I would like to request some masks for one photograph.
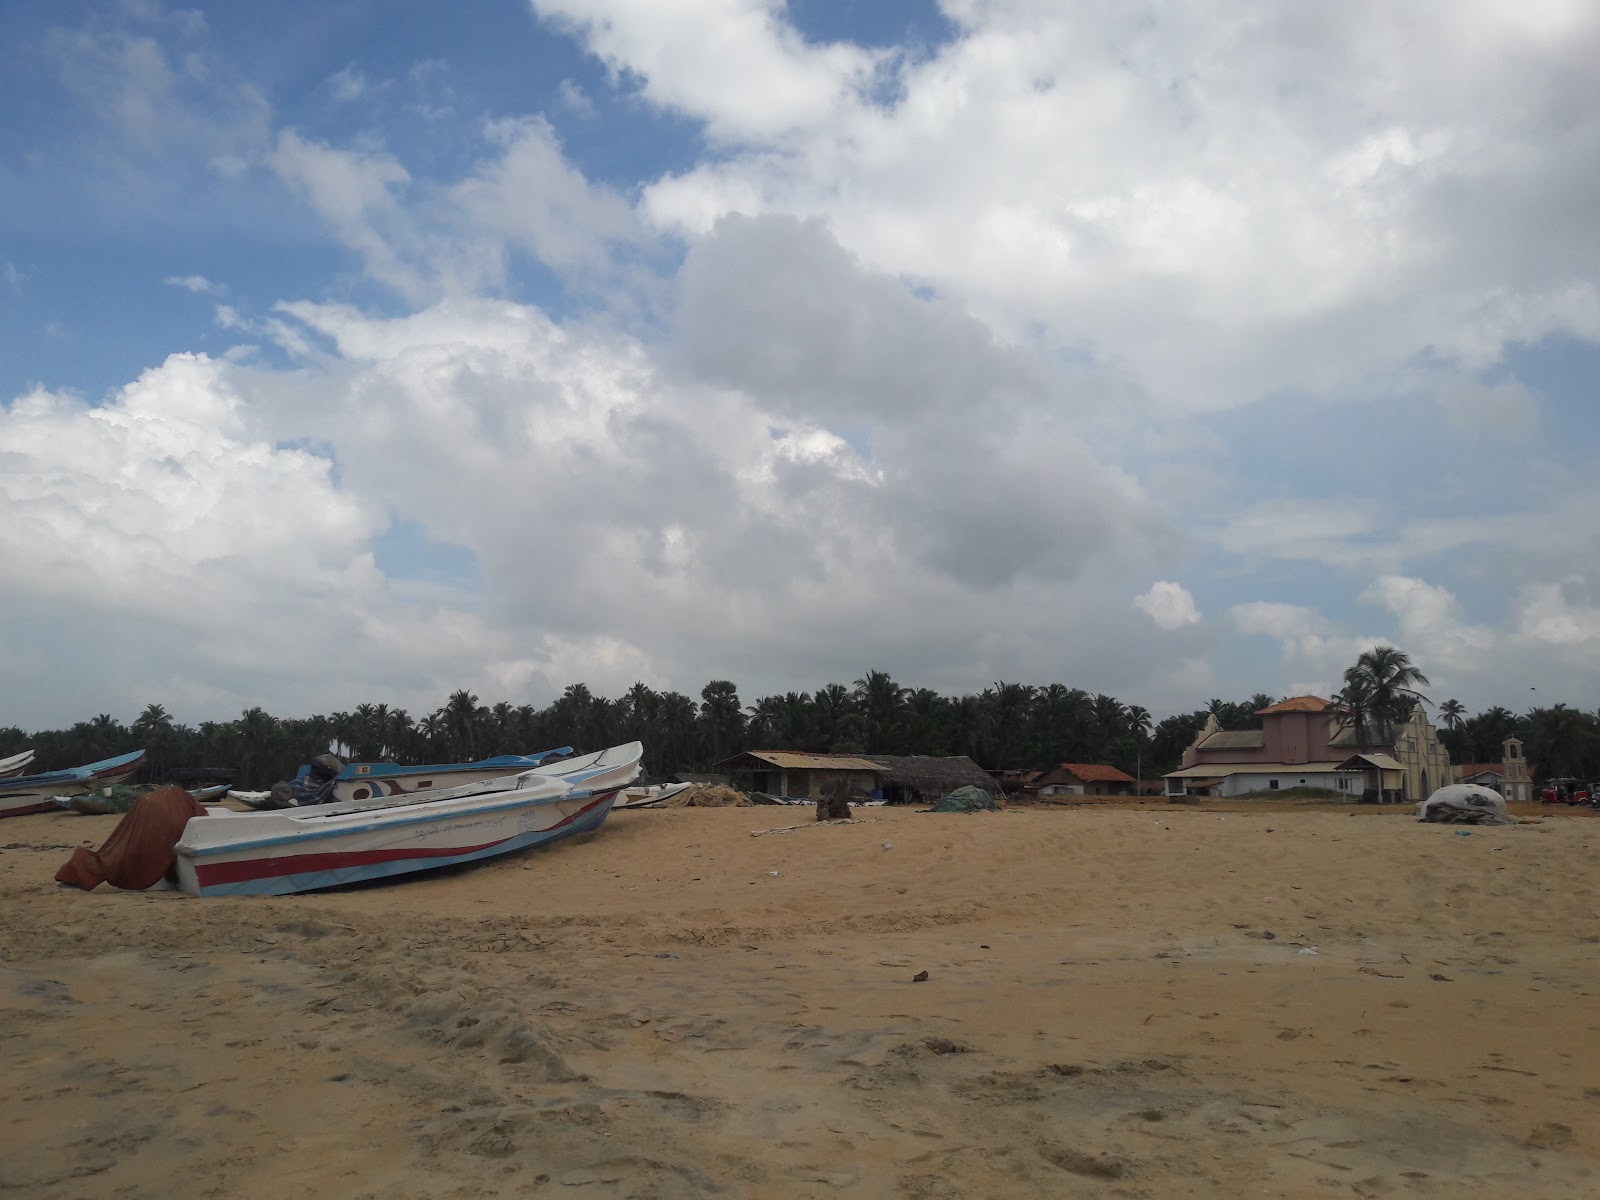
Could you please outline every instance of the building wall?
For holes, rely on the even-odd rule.
[[[1327,747],[1329,718],[1325,713],[1293,711],[1266,715],[1263,719],[1264,746],[1259,761],[1290,764],[1301,764],[1318,761],[1327,761],[1331,756]]]
[[[1519,739],[1512,737],[1503,742],[1502,773],[1502,793],[1507,802],[1532,802],[1533,791],[1522,743]]]
[[[1362,788],[1360,772],[1304,772],[1289,766],[1280,774],[1237,773],[1229,776],[1222,781],[1217,790],[1217,795],[1226,797],[1298,787],[1324,788],[1348,793],[1353,801],[1360,800]],[[1274,780],[1278,786],[1274,789],[1272,785]]]
[[[1404,726],[1396,727],[1393,755],[1404,767],[1404,800],[1423,801],[1438,787],[1454,782],[1454,771],[1447,751],[1429,722],[1420,703]]]

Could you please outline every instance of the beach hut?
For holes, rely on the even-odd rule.
[[[874,754],[866,757],[879,767],[882,796],[891,804],[902,803],[913,804],[930,803],[963,787],[971,786],[980,788],[992,797],[1001,795],[1001,785],[967,756],[890,756]]]
[[[833,754],[771,750],[753,750],[738,754],[716,765],[733,780],[733,785],[741,790],[804,800],[816,800],[830,794],[832,785],[843,782],[852,794],[870,796],[876,795],[881,768],[878,764],[860,755]]]

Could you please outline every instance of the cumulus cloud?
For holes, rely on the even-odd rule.
[[[1179,583],[1163,580],[1156,582],[1145,592],[1135,597],[1134,602],[1139,609],[1147,614],[1156,625],[1165,630],[1172,630],[1199,623],[1202,619],[1191,593]]]
[[[542,118],[496,121],[489,126],[489,140],[498,152],[452,190],[460,221],[477,236],[523,248],[557,273],[592,277],[611,273],[611,248],[643,240],[630,204],[611,189],[594,185],[567,162],[552,127]]]
[[[817,124],[837,115],[853,95],[871,83],[879,56],[851,44],[816,46],[803,41],[772,0],[697,0],[665,7],[642,0],[532,0],[535,12],[577,33],[612,71],[635,81],[651,102],[702,118],[714,135],[735,140],[768,138]]]
[[[1045,328],[1067,345],[1088,348],[1173,407],[1229,407],[1280,390],[1368,393],[1425,354],[1476,369],[1497,361],[1505,345],[1558,332],[1600,337],[1600,295],[1571,264],[1595,260],[1579,197],[1600,198],[1592,148],[1600,134],[1587,61],[1600,42],[1600,15],[1579,0],[1542,5],[1540,23],[1493,4],[1460,9],[1446,28],[1374,0],[1336,10],[1269,9],[1242,16],[1201,5],[1149,14],[1125,8],[1019,0],[945,7],[960,35],[926,59],[895,60],[892,104],[845,89],[842,102],[790,107],[780,130],[748,129],[760,144],[680,172],[646,189],[645,209],[665,225],[697,233],[728,212],[782,211],[828,217],[846,247],[872,264],[949,290],[1007,329]],[[694,64],[666,53],[657,18],[620,1],[575,25],[592,50],[643,80],[643,95],[720,127],[730,106],[719,94],[692,89]],[[815,62],[813,49],[765,32],[759,45],[795,71]],[[1519,218],[1531,209],[1549,215],[1536,229]],[[1529,157],[1530,137],[1553,152]],[[540,2],[542,13],[577,8]]]
[[[402,206],[399,194],[412,177],[390,153],[344,150],[304,137],[292,130],[282,131],[267,161],[279,177],[332,227],[339,239],[360,256],[369,274],[415,302],[426,297],[431,289],[415,265],[415,224]]]
[[[1335,680],[1362,652],[1387,639],[1368,636],[1351,636],[1340,633],[1336,623],[1315,609],[1290,603],[1257,601],[1235,605],[1229,610],[1239,634],[1267,636],[1278,641],[1285,662],[1295,669],[1304,671],[1317,666],[1324,678]]]
[[[952,37],[917,53],[806,40],[777,0],[530,0],[534,11],[605,63],[617,91],[671,116],[676,165],[587,176],[557,136],[594,128],[591,100],[569,78],[551,115],[461,118],[441,61],[389,70],[395,90],[428,88],[427,121],[458,139],[448,156],[404,141],[401,119],[347,142],[315,121],[279,129],[244,70],[225,69],[205,27],[139,4],[57,37],[51,49],[76,98],[139,154],[188,155],[283,187],[293,236],[347,249],[327,274],[252,297],[238,274],[208,336],[248,340],[215,358],[174,355],[97,407],[39,388],[0,409],[0,547],[53,568],[0,592],[0,614],[67,654],[70,628],[136,629],[160,655],[124,650],[111,679],[155,678],[195,699],[254,695],[292,709],[289,644],[339,669],[344,694],[438,694],[465,681],[533,700],[575,678],[614,692],[636,679],[692,689],[712,675],[788,690],[884,665],[907,680],[959,691],[991,677],[1053,679],[1183,708],[1215,691],[1234,637],[1274,639],[1288,680],[1331,680],[1373,641],[1343,609],[1360,598],[1388,617],[1388,638],[1486,695],[1512,669],[1557,671],[1593,647],[1592,558],[1596,485],[1554,469],[1504,500],[1504,462],[1452,460],[1455,446],[1549,435],[1561,406],[1513,374],[1505,352],[1555,334],[1599,340],[1597,10],[1579,0],[1457,5],[1447,20],[1373,0],[1330,8],[1194,5],[1146,11],[1041,0],[946,0]],[[1374,436],[1412,440],[1410,500],[1331,450],[1316,499],[1257,467],[1214,410],[1266,411],[1291,393],[1336,423],[1340,398],[1378,398],[1395,409]],[[1186,586],[1158,577],[1186,550],[1247,597],[1315,567],[1320,608],[1264,601],[1232,605],[1229,624],[1204,623]],[[473,560],[475,583],[445,588],[381,569],[378,543],[393,520]],[[378,86],[352,65],[326,81],[322,99],[370,99]],[[11,659],[7,678],[49,679],[48,661]],[[1149,637],[1151,620],[1184,641],[1176,663]],[[205,276],[171,276],[171,286],[216,295]],[[388,290],[384,308],[355,302],[367,281]],[[1468,619],[1510,604],[1510,625]]]
[[[1600,606],[1588,599],[1573,600],[1567,593],[1578,588],[1558,583],[1537,583],[1524,588],[1519,605],[1517,633],[1523,639],[1568,651],[1580,652],[1591,661],[1600,656]]]
[[[1490,629],[1464,621],[1458,599],[1447,589],[1412,577],[1391,575],[1379,578],[1361,594],[1361,598],[1382,605],[1397,618],[1400,642],[1426,672],[1444,671],[1468,674],[1483,662],[1486,654],[1494,649],[1496,639]]]

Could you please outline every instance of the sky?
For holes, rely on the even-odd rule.
[[[296,717],[378,700],[426,713],[460,687],[491,701],[545,705],[573,681],[614,697],[634,682],[696,694],[708,679],[733,679],[744,701],[887,670],[903,684],[963,695],[998,682],[1063,682],[1167,714],[1256,693],[1328,695],[1363,648],[1394,643],[1466,707],[1600,706],[1600,11],[1590,0],[1111,3],[1106,0],[490,0],[286,0],[272,5],[12,0],[0,10],[0,724],[38,730],[160,703],[184,722],[228,719],[250,705]]]

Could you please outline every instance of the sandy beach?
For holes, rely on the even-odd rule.
[[[1235,811],[1144,805],[967,815],[866,808],[858,824],[763,832],[807,819],[806,809],[619,811],[596,835],[487,864],[393,884],[291,898],[198,901],[170,893],[72,892],[51,881],[75,843],[103,841],[118,818],[49,814],[1,824],[0,1059],[6,1085],[0,1132],[0,1193],[38,1198],[531,1197],[1591,1197],[1600,1194],[1600,938],[1594,886],[1600,819],[1566,812],[1500,829],[1418,825],[1408,811]]]

